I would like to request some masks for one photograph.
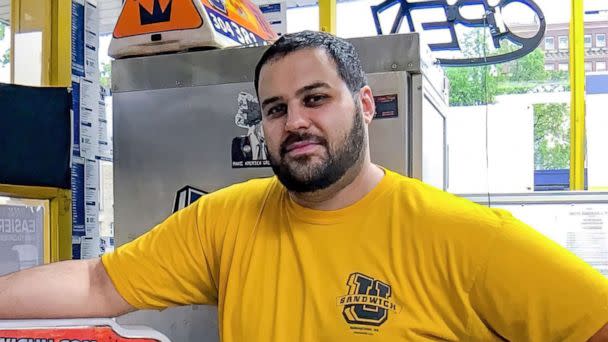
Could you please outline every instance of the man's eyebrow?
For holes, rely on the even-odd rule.
[[[324,82],[316,82],[309,85],[303,87],[296,91],[296,96],[299,96],[304,93],[318,88],[331,88],[330,85]]]
[[[328,83],[319,81],[303,87],[297,90],[296,92],[296,96],[299,96],[309,91],[319,88],[331,88],[329,84]],[[281,96],[275,96],[267,99],[263,100],[261,107],[262,109],[269,105],[270,104],[279,101],[283,99]]]
[[[270,104],[274,102],[276,102],[282,99],[283,98],[279,96],[275,96],[264,100],[261,105],[261,108],[263,108]]]

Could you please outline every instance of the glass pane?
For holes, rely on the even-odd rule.
[[[554,50],[555,48],[555,38],[553,37],[545,37],[545,50]]]
[[[113,181],[113,149],[112,144],[113,133],[112,129],[113,125],[112,99],[111,86],[111,59],[108,55],[108,50],[110,42],[112,38],[111,34],[100,35],[99,55],[100,81],[103,95],[99,105],[99,151],[102,158],[99,162],[99,228],[101,253],[106,253],[114,249],[114,212]]]
[[[2,275],[29,268],[44,263],[45,249],[49,248],[45,244],[45,234],[49,234],[49,202],[46,200],[39,200],[23,199],[11,197],[0,196],[0,275]]]
[[[568,41],[568,37],[566,36],[559,36],[559,49],[562,50],[566,50],[569,48]]]
[[[606,47],[606,34],[596,34],[596,47],[597,47],[601,48]]]
[[[585,99],[586,109],[585,117],[586,121],[586,143],[587,153],[586,158],[587,186],[588,190],[608,191],[608,158],[605,152],[605,148],[608,144],[608,137],[606,133],[608,126],[608,120],[605,107],[608,102],[608,74],[607,70],[608,56],[608,50],[606,50],[606,36],[608,32],[608,2],[599,0],[586,0],[584,4],[585,14],[585,34],[593,36],[592,45],[585,47],[586,93]]]
[[[10,83],[10,26],[8,25],[8,21],[4,21],[3,17],[7,15],[7,12],[10,18],[10,9],[8,6],[4,7],[0,4],[0,83]]]
[[[592,47],[592,35],[589,34],[588,36],[587,33],[584,37],[584,47],[587,48]]]
[[[570,141],[569,109],[570,91],[568,68],[570,1],[538,0],[536,2],[543,12],[547,26],[544,38],[533,52],[513,61],[481,67],[445,68],[450,82],[450,108],[447,131],[449,150],[449,191],[456,193],[523,193],[537,190],[568,189]],[[503,12],[504,20],[512,31],[523,37],[534,26],[516,11]],[[483,43],[483,39],[471,39],[470,49]],[[555,179],[562,179],[566,174],[566,182],[554,182]]]
[[[288,8],[286,15],[287,32],[289,33],[296,32],[304,30],[319,30],[319,13],[318,6],[302,6],[304,7]]]

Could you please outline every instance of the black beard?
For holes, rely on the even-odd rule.
[[[276,161],[270,153],[268,154],[272,169],[279,180],[289,191],[299,193],[307,193],[325,189],[334,184],[344,176],[348,170],[352,168],[361,158],[365,143],[365,136],[361,108],[357,104],[352,127],[342,144],[337,147],[335,151],[331,150],[326,140],[319,137],[315,137],[308,134],[293,134],[287,137],[281,145],[280,152],[280,161]],[[289,165],[285,160],[286,146],[295,142],[303,140],[309,140],[312,138],[322,146],[324,146],[327,152],[327,160],[323,163],[306,171],[306,176],[299,176],[294,173]],[[306,167],[306,163],[310,157],[304,155],[304,157],[292,160],[292,164],[297,163]]]

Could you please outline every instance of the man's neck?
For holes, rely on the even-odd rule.
[[[384,176],[384,172],[379,166],[372,164],[367,157],[362,166],[356,175],[350,175],[346,174],[343,178],[328,188],[310,193],[299,193],[289,192],[290,198],[300,205],[311,209],[322,210],[336,210],[344,208],[353,204],[362,198],[371,191],[381,180]]]

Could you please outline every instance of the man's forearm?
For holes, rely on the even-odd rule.
[[[120,296],[113,287],[99,259],[94,260],[72,261],[61,262],[34,268],[11,274],[0,278],[0,319],[51,318],[102,317],[115,316],[133,310]]]

